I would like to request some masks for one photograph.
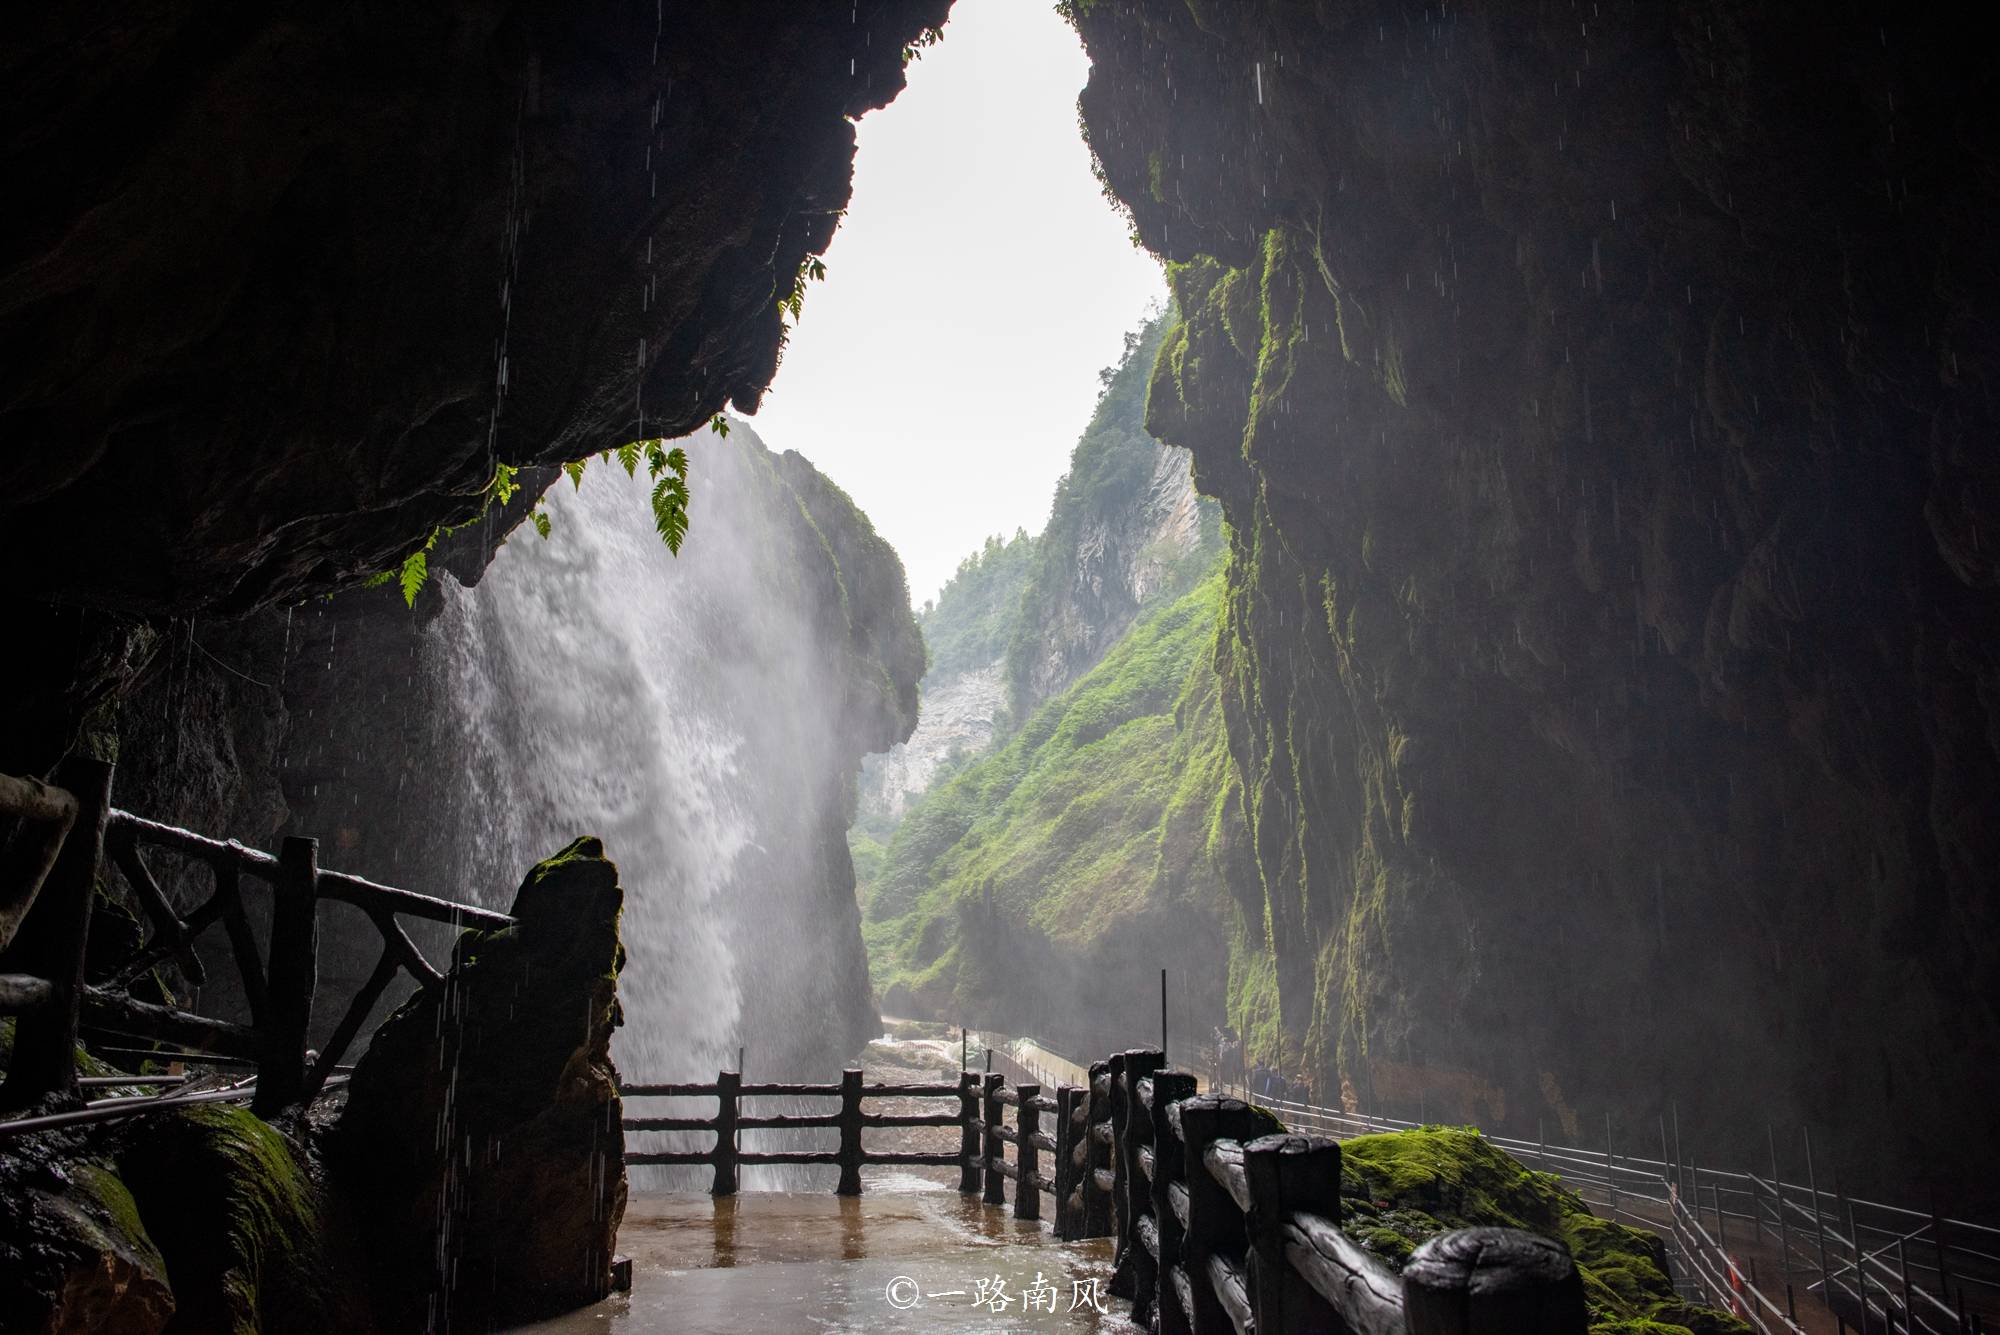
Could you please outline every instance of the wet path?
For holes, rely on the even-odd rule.
[[[1041,1331],[1135,1335],[1139,1329],[1119,1313],[1127,1306],[1103,1293],[1111,1272],[1109,1241],[1057,1244],[1045,1225],[1015,1221],[1010,1208],[990,1207],[919,1175],[887,1172],[867,1176],[864,1196],[751,1192],[728,1198],[688,1195],[634,1195],[620,1233],[620,1249],[635,1263],[632,1290],[577,1313],[520,1329],[541,1334],[673,1332],[677,1335],[766,1335],[900,1332],[977,1333]],[[1090,1302],[1092,1284],[1109,1315],[1099,1315]]]

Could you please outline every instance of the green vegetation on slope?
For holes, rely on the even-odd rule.
[[[1221,580],[1215,578],[1143,619],[1092,671],[1034,714],[1016,736],[925,795],[883,850],[865,925],[877,988],[943,1013],[1016,1013],[1025,1000],[1016,989],[1084,984],[1071,975],[1103,946],[1113,924],[1133,930],[1115,945],[1113,962],[1152,970],[1172,933],[1195,923],[1212,925],[1225,900],[1216,863],[1233,841],[1233,804],[1210,657],[1220,607]],[[1212,949],[1209,970],[1219,993],[1222,959]]]
[[[991,535],[980,550],[965,557],[934,603],[927,602],[918,619],[930,654],[926,682],[941,681],[965,671],[986,667],[1002,657],[1017,630],[1022,592],[1032,571],[1037,540],[1020,529],[1010,541]]]

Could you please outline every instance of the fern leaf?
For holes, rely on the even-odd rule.
[[[545,540],[550,536],[551,528],[551,519],[545,511],[539,509],[531,513],[530,520],[538,534]]]
[[[618,461],[630,476],[636,476],[636,469],[641,457],[643,447],[640,441],[629,441],[617,447],[616,453]]]
[[[660,441],[648,441],[646,452],[649,477],[656,478],[667,468],[666,453]]]
[[[400,587],[407,606],[413,608],[415,598],[427,580],[427,550],[419,550],[405,560],[398,573]]]
[[[572,481],[574,489],[580,490],[581,481],[585,471],[586,460],[577,460],[563,463],[563,471]]]
[[[657,532],[670,551],[677,555],[688,527],[686,483],[671,473],[659,479],[652,492],[651,502]]]
[[[676,474],[684,481],[688,470],[688,457],[683,447],[676,446],[666,454],[666,468]]]
[[[392,569],[375,573],[364,580],[362,587],[367,588],[375,588],[387,584],[398,577],[398,570]]]
[[[712,430],[718,435],[725,438],[729,435],[730,427],[729,423],[723,414],[717,412],[712,419],[710,425]]]

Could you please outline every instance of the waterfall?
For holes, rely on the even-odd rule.
[[[722,899],[736,863],[753,839],[754,803],[743,761],[744,737],[709,699],[715,656],[705,630],[716,623],[715,563],[672,556],[653,532],[641,484],[599,464],[576,490],[560,482],[546,496],[554,533],[546,542],[521,525],[473,589],[441,578],[445,609],[428,628],[424,649],[461,761],[458,838],[485,885],[511,885],[522,869],[582,833],[599,833],[620,869],[625,895],[622,933],[628,956],[619,988],[625,1023],[614,1040],[614,1057],[627,1079],[699,1079],[732,1062],[740,1035],[741,996]]]

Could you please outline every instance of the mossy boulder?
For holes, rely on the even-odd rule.
[[[132,1196],[108,1163],[98,1158],[68,1158],[68,1144],[52,1136],[36,1136],[0,1151],[0,1319],[9,1333],[88,1331],[112,1335],[159,1335],[176,1312],[176,1298],[169,1286],[166,1262],[149,1235]]]
[[[350,1285],[342,1282],[322,1200],[307,1154],[280,1130],[238,1105],[213,1103],[135,1118],[120,1134],[115,1155],[118,1174],[136,1202],[136,1212],[164,1256],[177,1308],[165,1335],[351,1332],[370,1328]]]
[[[620,1102],[608,1047],[618,1017],[616,978],[624,958],[617,931],[623,890],[598,838],[582,838],[530,870],[514,902],[515,927],[463,934],[444,983],[420,991],[384,1021],[358,1063],[328,1152],[333,1181],[364,1216],[385,1324],[400,1329],[429,1311],[449,1310],[453,1326],[473,1329],[554,1313],[602,1297],[626,1196]]]
[[[1664,1244],[1656,1234],[1600,1219],[1553,1175],[1529,1169],[1472,1129],[1432,1128],[1354,1138],[1342,1144],[1342,1230],[1399,1271],[1419,1244],[1443,1231],[1485,1225],[1522,1229],[1561,1241],[1569,1248],[1582,1279],[1594,1335],[1747,1335],[1748,1327],[1734,1317],[1686,1303],[1674,1293]]]

